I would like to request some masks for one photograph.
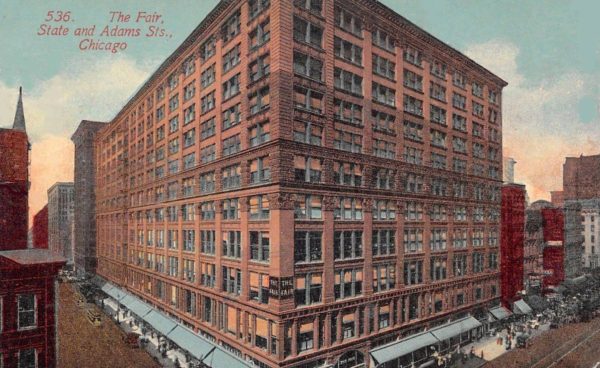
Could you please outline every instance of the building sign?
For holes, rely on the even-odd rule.
[[[293,277],[275,277],[271,276],[269,283],[269,293],[271,298],[281,299],[285,299],[293,297],[294,288],[293,285]]]

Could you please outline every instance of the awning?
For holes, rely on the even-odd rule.
[[[254,365],[243,363],[242,359],[234,356],[228,352],[220,349],[213,349],[215,350],[205,358],[201,359],[202,363],[206,364],[207,366],[214,367],[240,368],[247,368],[251,366],[254,367]]]
[[[151,325],[152,327],[163,335],[168,335],[178,324],[172,320],[168,317],[162,313],[156,310],[152,310],[151,312],[147,314],[142,317],[145,321]]]
[[[123,299],[121,303],[128,309],[133,313],[139,317],[143,317],[153,310],[151,306],[143,302],[137,298],[133,296],[128,296]]]
[[[501,320],[507,318],[512,314],[509,310],[502,306],[498,306],[489,310],[489,311],[497,320]]]
[[[423,332],[418,334],[374,349],[369,352],[375,361],[377,365],[403,356],[412,352],[428,346],[437,344],[439,342],[434,335],[429,332]]]
[[[522,299],[519,300],[514,302],[513,307],[513,311],[518,314],[529,314],[533,312],[532,308]]]
[[[176,326],[166,337],[172,341],[181,348],[187,351],[200,359],[207,356],[210,353],[214,346],[207,342],[207,341],[186,328],[182,326]]]
[[[100,289],[111,297],[119,302],[128,295],[128,293],[120,289],[109,284],[106,284]]]
[[[482,325],[475,317],[469,316],[458,320],[454,321],[448,324],[430,330],[430,333],[434,335],[437,339],[441,341],[446,340],[464,333],[481,326]]]

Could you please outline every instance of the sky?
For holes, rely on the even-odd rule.
[[[218,0],[119,0],[99,0],[29,1],[0,0],[0,127],[10,127],[13,121],[19,86],[23,86],[25,113],[32,150],[30,202],[30,219],[47,201],[47,189],[56,181],[73,181],[73,144],[69,139],[82,119],[109,121],[158,66],[189,34],[216,4]],[[503,92],[503,155],[516,159],[515,180],[526,185],[531,200],[549,199],[549,191],[562,189],[562,166],[565,156],[600,154],[600,36],[600,24],[595,17],[600,11],[600,1],[585,0],[380,0],[386,5],[438,38],[467,55],[509,83]],[[110,22],[112,10],[132,15],[130,21],[118,23],[121,28],[141,27],[143,34],[152,26],[163,28],[167,37],[122,37],[128,47],[115,53],[78,49],[79,42],[86,38],[96,39],[104,26],[115,27],[117,22]],[[68,36],[40,35],[42,25],[69,27]],[[161,18],[155,23],[135,23],[138,12],[161,14]],[[96,26],[96,37],[74,36],[75,28]]]

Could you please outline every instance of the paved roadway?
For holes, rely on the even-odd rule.
[[[597,318],[588,323],[567,324],[558,329],[547,331],[529,341],[527,349],[515,349],[487,363],[484,367],[490,368],[593,368],[600,360],[600,318]]]

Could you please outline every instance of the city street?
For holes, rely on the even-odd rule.
[[[109,319],[94,305],[88,303],[89,307],[101,314],[101,325],[96,327],[87,318],[87,309],[76,304],[76,295],[73,289],[73,284],[67,283],[59,283],[58,358],[58,367],[72,368],[95,368],[132,367],[146,368],[161,367],[142,349],[132,348],[126,345],[122,338],[122,333],[115,323]]]
[[[484,368],[522,368],[526,367],[533,368],[569,368],[592,367],[600,360],[600,352],[598,348],[600,344],[600,319],[597,318],[588,323],[581,323],[567,324],[557,329],[551,329],[529,340],[527,349],[514,349],[487,363]]]

